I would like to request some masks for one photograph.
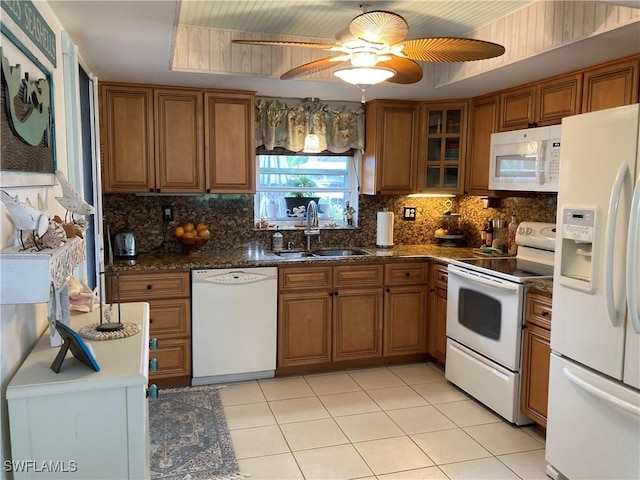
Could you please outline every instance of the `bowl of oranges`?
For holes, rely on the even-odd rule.
[[[207,225],[201,222],[196,223],[188,222],[178,226],[174,230],[174,234],[185,247],[187,247],[187,251],[188,255],[199,255],[201,249],[209,240],[211,235]]]

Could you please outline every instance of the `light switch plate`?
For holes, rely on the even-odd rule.
[[[416,207],[404,206],[403,213],[403,218],[404,220],[415,221],[416,219],[416,215],[417,209]]]

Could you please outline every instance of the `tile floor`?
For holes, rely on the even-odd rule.
[[[435,364],[420,364],[352,370],[229,384],[220,390],[240,469],[253,480],[264,479],[381,479],[545,479],[544,436],[532,426],[519,428],[511,425],[446,381],[442,371]]]

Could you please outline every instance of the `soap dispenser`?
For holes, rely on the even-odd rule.
[[[276,231],[273,236],[272,239],[272,250],[276,252],[284,250],[283,249],[283,235],[279,232],[279,228],[280,227],[276,226]]]

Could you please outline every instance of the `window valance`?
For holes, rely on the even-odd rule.
[[[359,105],[347,105],[331,106],[316,99],[305,99],[292,106],[281,99],[256,98],[256,147],[262,146],[267,150],[272,150],[278,146],[294,152],[300,152],[303,148],[306,135],[313,134],[318,136],[320,143],[320,150],[327,150],[334,153],[344,153],[351,149],[364,150],[364,109]]]

